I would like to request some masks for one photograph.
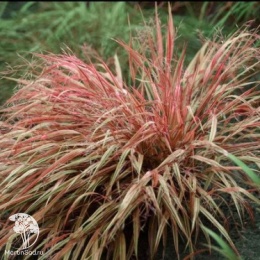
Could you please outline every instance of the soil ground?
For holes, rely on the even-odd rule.
[[[255,221],[253,224],[250,218],[246,218],[244,221],[244,227],[239,233],[235,229],[231,229],[230,234],[231,238],[240,254],[240,258],[234,259],[235,260],[260,260],[260,208],[255,208]],[[162,246],[160,247],[157,255],[154,260],[177,260],[173,244],[173,240],[169,237],[165,251],[165,255],[163,259],[162,254]],[[210,255],[208,252],[199,254],[193,258],[195,260],[225,260],[225,257],[221,255],[216,251],[212,251]],[[148,245],[147,241],[140,241],[141,243],[139,251],[140,251],[140,255],[138,260],[148,260],[150,259],[148,251]],[[182,252],[180,256],[180,260],[183,260],[189,253]],[[204,241],[204,239],[202,238],[197,241]],[[216,245],[212,238],[212,244]]]

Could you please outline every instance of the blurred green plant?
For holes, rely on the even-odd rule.
[[[3,14],[5,11],[6,7],[8,3],[9,2],[1,2],[0,5],[0,18],[2,18]]]

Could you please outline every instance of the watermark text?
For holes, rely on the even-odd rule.
[[[19,251],[19,250],[14,251],[10,250],[5,250],[5,254],[4,252],[5,255],[10,255],[14,256],[19,255],[43,255],[44,253],[43,251],[39,251],[33,250],[35,251],[23,250]]]

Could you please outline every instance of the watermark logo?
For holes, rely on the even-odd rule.
[[[18,213],[9,217],[9,220],[14,221],[14,225],[13,230],[16,233],[20,235],[15,239],[14,243],[17,249],[19,248],[25,250],[23,249],[27,249],[33,245],[37,241],[39,234],[39,227],[37,221],[31,216],[25,213]]]

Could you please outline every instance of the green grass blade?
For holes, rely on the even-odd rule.
[[[248,166],[234,155],[229,153],[228,152],[227,157],[231,160],[236,164],[242,168],[243,170],[254,183],[260,186],[260,179]]]
[[[241,260],[243,259],[239,256],[237,256],[230,246],[218,235],[216,233],[209,229],[204,226],[203,225],[203,229],[217,242],[220,247],[220,248],[212,246],[211,248],[217,251],[225,257],[225,259],[230,260]]]

